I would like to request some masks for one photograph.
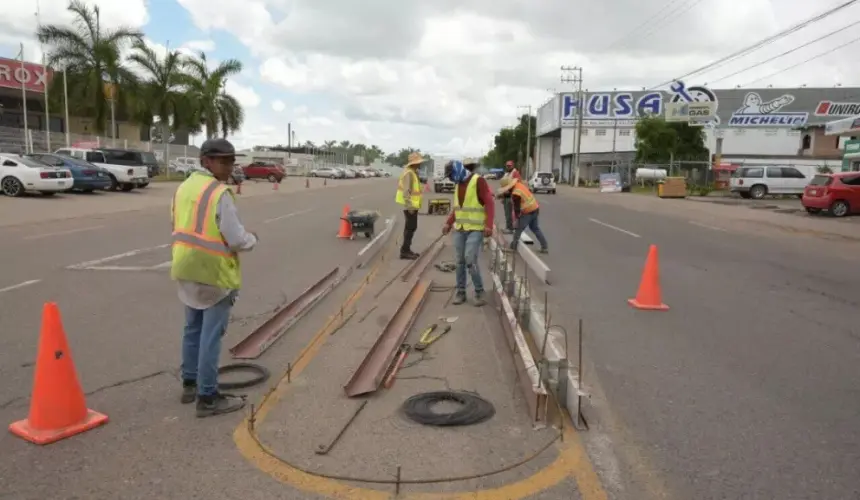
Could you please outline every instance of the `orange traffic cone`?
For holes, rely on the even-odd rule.
[[[340,224],[340,228],[337,237],[340,238],[347,238],[351,239],[353,236],[352,225],[348,219],[348,214],[350,210],[349,205],[344,205],[343,211]]]
[[[632,299],[628,299],[628,303],[634,308],[646,310],[654,310],[665,311],[669,309],[669,306],[663,303],[659,275],[658,252],[657,246],[652,244],[650,247],[636,297]]]
[[[273,191],[278,191],[279,189],[279,182],[275,181],[274,183],[273,181]]]
[[[107,423],[108,417],[87,408],[83,391],[79,382],[62,324],[58,307],[55,303],[46,303],[44,307],[29,414],[27,419],[12,423],[8,428],[12,433],[26,440],[40,445],[49,444],[75,435]]]

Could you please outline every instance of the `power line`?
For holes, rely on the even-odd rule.
[[[670,0],[665,4],[653,14],[653,15],[637,26],[625,35],[618,39],[609,46],[606,50],[610,50],[624,44],[622,42],[626,41],[642,28],[646,27],[666,11],[667,11],[676,3],[690,0]]]
[[[767,63],[783,57],[825,39],[837,34],[857,25],[860,25],[860,19],[858,21],[832,32],[810,41],[802,45],[793,48],[780,54],[765,60],[760,61],[743,69],[737,71],[726,76],[708,83],[713,84],[727,79],[739,74],[749,71]]]
[[[813,17],[792,26],[776,34],[766,38],[754,44],[729,55],[714,61],[681,76],[655,86],[651,87],[651,90],[665,86],[675,81],[684,79],[689,77],[723,65],[750,53],[762,47],[791,34],[831,15],[856,3],[859,0],[849,0],[841,4]]]
[[[855,43],[860,42],[860,37],[859,37],[845,43],[816,55],[799,63],[793,65],[765,76],[741,85],[742,88],[752,84],[772,77],[808,63],[819,58],[832,53],[840,49]]]
[[[658,31],[658,29],[663,28],[675,21],[701,3],[704,0],[693,0],[693,1],[680,9],[672,13],[672,15],[668,16],[662,25],[656,24],[647,32],[641,36],[640,40],[650,37]]]

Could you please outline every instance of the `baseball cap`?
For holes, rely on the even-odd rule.
[[[221,138],[215,138],[211,139],[204,141],[200,148],[200,157],[229,157],[244,156],[242,155],[237,155],[234,146],[227,139]]]

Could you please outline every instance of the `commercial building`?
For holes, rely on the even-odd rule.
[[[828,122],[860,113],[860,88],[726,89],[712,90],[702,86],[687,86],[677,81],[670,92],[641,90],[635,91],[584,92],[582,112],[582,127],[579,166],[581,178],[594,179],[614,165],[632,163],[635,158],[635,124],[641,115],[664,115],[691,101],[711,103],[712,117],[705,127],[705,143],[711,154],[710,163],[717,157],[727,160],[742,159],[769,159],[782,162],[819,160],[823,162],[840,164],[846,141],[856,137],[849,132],[829,136],[824,129]],[[538,169],[544,171],[556,171],[564,182],[572,180],[580,110],[576,93],[560,93],[538,109],[536,154]]]

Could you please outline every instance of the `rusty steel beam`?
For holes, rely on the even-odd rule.
[[[320,301],[326,296],[351,273],[351,269],[342,275],[338,276],[340,268],[336,267],[303,292],[298,297],[283,308],[231,348],[229,350],[234,359],[256,359]]]
[[[406,269],[401,276],[401,281],[406,282],[421,277],[429,264],[433,262],[438,255],[446,243],[442,240],[443,235],[440,235],[437,239],[432,242],[425,251],[421,253],[420,257],[412,262]]]
[[[348,382],[344,387],[346,395],[352,397],[372,393],[379,389],[382,380],[409,332],[427,296],[432,280],[422,279],[416,281],[380,335]]]

